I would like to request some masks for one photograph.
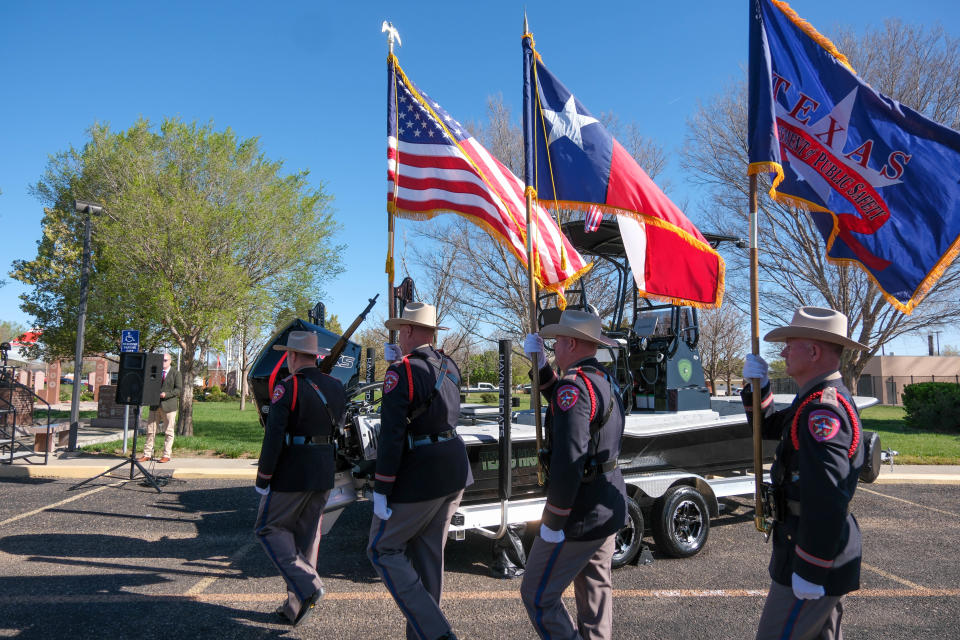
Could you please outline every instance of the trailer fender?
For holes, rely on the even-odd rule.
[[[665,472],[650,474],[638,474],[625,476],[624,480],[628,486],[628,494],[641,506],[648,507],[657,499],[662,497],[668,490],[677,485],[684,485],[696,488],[705,499],[711,517],[717,517],[720,512],[718,499],[708,480],[696,474],[685,472]]]

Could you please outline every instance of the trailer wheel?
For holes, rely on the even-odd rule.
[[[860,472],[859,477],[860,481],[867,483],[871,483],[875,481],[879,475],[882,463],[881,460],[881,447],[879,437],[877,433],[869,431],[862,431],[861,438],[862,445],[864,448],[864,464]]]
[[[614,552],[612,558],[612,568],[618,568],[626,565],[634,561],[642,546],[642,540],[644,529],[644,521],[642,512],[638,504],[632,498],[627,498],[627,524],[616,534]]]
[[[658,550],[667,555],[680,558],[692,556],[698,553],[706,543],[709,531],[709,510],[705,499],[695,488],[685,485],[676,485],[667,490],[665,494],[654,503],[652,513],[653,521],[652,526],[653,534]]]

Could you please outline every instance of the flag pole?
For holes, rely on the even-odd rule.
[[[388,204],[388,250],[385,267],[388,281],[387,299],[388,307],[388,319],[396,318],[396,305],[394,291],[394,270],[395,222],[394,209],[396,205],[396,194],[397,190],[399,165],[398,158],[394,158],[396,169],[394,184],[394,200]],[[391,82],[396,83],[396,75],[394,55],[394,41],[402,46],[398,32],[391,22],[383,21],[381,31],[387,33],[388,51],[388,58],[391,68]],[[388,342],[394,345],[397,341],[397,333],[396,329],[390,329]],[[395,96],[395,90],[391,93]]]
[[[753,355],[760,356],[759,319],[759,260],[758,237],[758,179],[756,174],[751,174],[750,179],[749,207],[751,311],[751,347]],[[763,472],[763,457],[761,400],[762,396],[761,379],[751,378],[752,400],[753,451],[754,459],[755,491],[755,525],[757,530],[763,533],[769,533],[771,527],[767,517],[762,494]]]
[[[523,32],[522,40],[530,39],[529,56],[525,45],[524,62],[524,139],[525,155],[526,247],[529,290],[529,333],[538,332],[537,317],[537,301],[536,264],[534,260],[534,252],[538,227],[534,218],[534,201],[535,194],[533,157],[533,100],[530,92],[535,91],[530,65],[535,63],[532,55],[533,39],[528,27],[527,15],[524,11]],[[543,429],[541,413],[540,382],[537,358],[533,358],[531,369],[531,400],[530,407],[533,412],[536,438],[538,484],[545,485],[546,476],[539,453],[543,447]]]
[[[530,334],[538,331],[536,309],[537,289],[535,277],[534,249],[537,226],[533,219],[533,189],[526,189],[526,217],[527,239],[526,246],[528,266],[529,294],[529,320]],[[531,408],[534,414],[534,418],[536,438],[536,447],[539,454],[543,447],[543,432],[541,412],[539,371],[537,365],[537,359],[533,358],[531,370]],[[538,455],[537,475],[539,484],[544,485],[546,479],[540,456]]]

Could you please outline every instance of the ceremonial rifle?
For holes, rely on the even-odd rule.
[[[349,339],[363,321],[374,306],[379,295],[377,293],[373,298],[369,299],[368,304],[364,310],[360,313],[331,349],[331,353],[324,358],[320,363],[318,367],[322,373],[329,374],[337,362]]]

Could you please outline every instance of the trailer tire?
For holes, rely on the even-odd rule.
[[[635,560],[642,547],[642,540],[644,529],[644,520],[642,512],[638,504],[632,498],[627,498],[626,502],[627,508],[627,524],[615,536],[615,545],[612,560],[612,568],[616,569],[631,563]]]
[[[860,481],[867,483],[873,483],[879,475],[882,464],[881,459],[881,447],[879,437],[877,433],[869,431],[862,431],[861,439],[864,450],[864,463],[859,475]]]
[[[709,512],[706,500],[695,488],[685,485],[675,485],[654,503],[652,513],[653,520],[652,524],[653,536],[659,551],[670,556],[680,558],[693,556],[699,552],[706,543],[709,531]]]

